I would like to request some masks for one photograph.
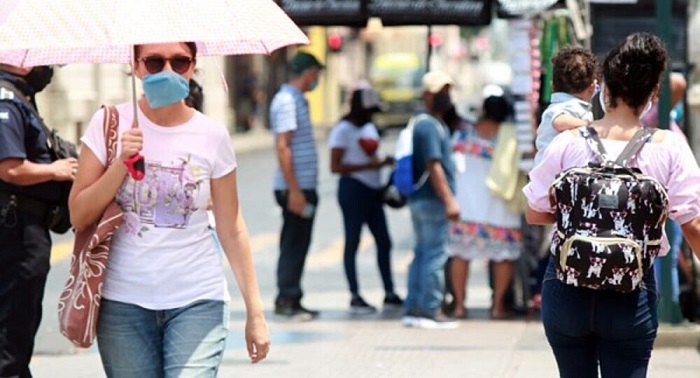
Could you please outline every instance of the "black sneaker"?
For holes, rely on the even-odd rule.
[[[296,306],[297,311],[301,313],[308,314],[313,319],[317,318],[320,314],[320,312],[316,310],[311,310],[304,307],[299,303],[297,303]]]
[[[393,293],[385,296],[384,301],[384,306],[397,307],[401,307],[404,303],[402,299],[397,295]]]
[[[366,302],[359,296],[355,296],[351,301],[350,306],[350,310],[352,314],[359,315],[365,315],[374,313],[377,311],[376,308],[370,305]]]
[[[306,309],[298,303],[291,302],[287,301],[279,301],[275,303],[274,314],[287,319],[288,320],[305,321],[309,321],[319,316],[319,312]]]

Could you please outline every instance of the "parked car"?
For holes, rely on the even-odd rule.
[[[369,75],[369,81],[379,94],[384,112],[374,115],[374,121],[380,131],[390,127],[401,127],[405,126],[412,114],[416,112],[422,105],[421,90],[421,80],[425,70],[423,63],[417,54],[409,53],[385,53],[377,56],[372,62]]]

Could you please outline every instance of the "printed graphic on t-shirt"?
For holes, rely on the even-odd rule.
[[[197,210],[195,203],[202,179],[196,180],[198,167],[190,164],[188,160],[182,160],[181,164],[172,166],[166,166],[159,162],[146,161],[146,174],[143,180],[136,181],[130,177],[124,182],[117,196],[117,201],[124,211],[124,225],[126,233],[141,236],[151,228],[148,227],[183,229],[187,227],[191,214]]]
[[[364,138],[364,137],[358,139],[358,143],[367,156],[374,156],[378,148],[378,140],[373,138]]]

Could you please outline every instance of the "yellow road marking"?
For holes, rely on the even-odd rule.
[[[277,244],[279,240],[279,232],[270,232],[266,233],[261,233],[249,236],[250,241],[250,245],[252,253],[257,253],[265,250],[272,246]]]
[[[334,241],[317,253],[310,253],[306,265],[310,269],[319,269],[334,265],[341,261],[344,247],[344,239],[341,238]],[[266,250],[278,243],[279,238],[279,234],[275,232],[268,232],[254,235],[250,237],[251,252],[258,253]],[[54,264],[71,257],[73,245],[73,241],[67,241],[53,245],[51,253],[51,263]],[[368,235],[364,235],[361,240],[358,250],[362,252],[372,246],[374,240]],[[403,268],[410,262],[412,255],[408,254],[397,265]]]
[[[73,241],[64,242],[53,245],[51,252],[51,256],[50,261],[52,265],[62,260],[70,258],[72,253],[73,245]]]
[[[307,269],[318,269],[330,266],[337,265],[339,261],[342,261],[342,258],[344,246],[344,239],[340,238],[335,240],[322,250],[316,253],[310,253],[307,258],[306,265]],[[363,235],[360,242],[358,249],[361,252],[368,248],[373,243],[373,239],[368,235]]]
[[[271,232],[267,233],[263,233],[254,235],[250,237],[251,250],[255,253],[262,251],[277,243],[279,235],[275,232]],[[71,241],[54,244],[51,253],[51,263],[54,264],[71,257],[73,246],[73,242]]]

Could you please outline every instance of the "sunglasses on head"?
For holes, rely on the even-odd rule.
[[[193,62],[192,58],[185,56],[177,56],[170,58],[166,58],[159,56],[148,56],[139,60],[143,62],[146,69],[150,74],[154,74],[160,72],[164,69],[166,62],[169,62],[172,70],[179,74],[183,74],[189,70]]]

